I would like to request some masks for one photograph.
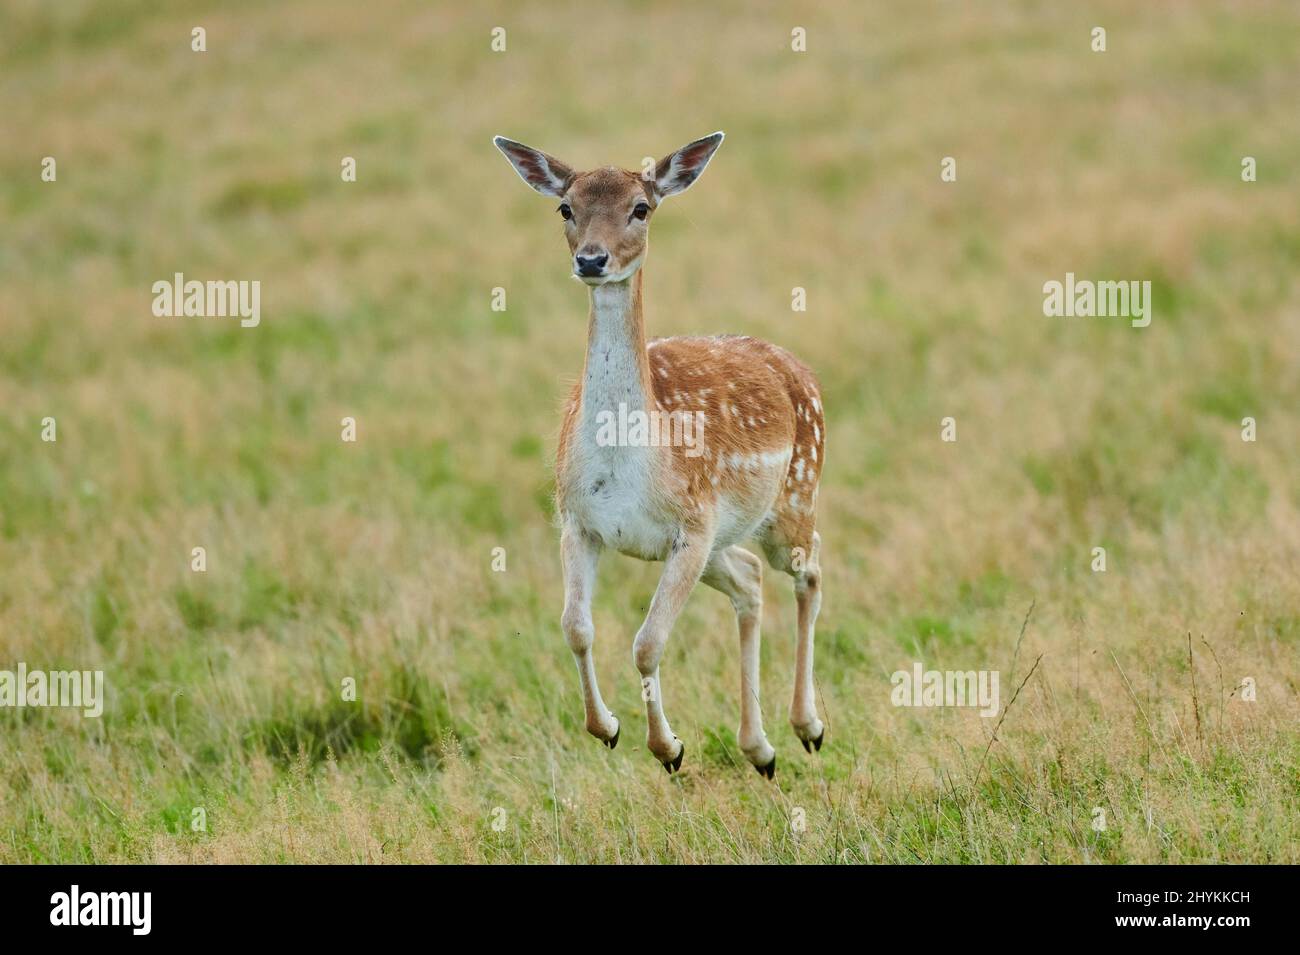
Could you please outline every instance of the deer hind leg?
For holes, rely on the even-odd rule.
[[[680,769],[685,745],[673,734],[663,709],[659,665],[671,629],[687,598],[700,578],[712,548],[712,534],[683,534],[673,545],[647,615],[635,638],[633,650],[634,662],[642,677],[642,695],[646,704],[647,720],[647,746],[670,774]]]
[[[807,751],[820,750],[824,736],[824,725],[817,715],[814,680],[814,629],[821,603],[820,536],[810,525],[806,529],[783,535],[770,534],[763,542],[764,551],[773,567],[791,575],[794,580],[797,605],[797,629],[796,662],[793,696],[789,716],[792,727]]]
[[[599,546],[576,528],[566,525],[561,536],[561,553],[566,595],[562,626],[580,675],[584,700],[587,731],[613,749],[618,744],[620,723],[605,706],[597,682],[592,651],[594,636],[591,608]]]
[[[762,564],[757,556],[737,545],[713,554],[703,573],[703,582],[729,597],[737,615],[741,655],[741,685],[739,747],[758,772],[771,780],[775,771],[776,755],[763,730],[759,691],[762,600]]]

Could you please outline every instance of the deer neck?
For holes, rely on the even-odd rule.
[[[618,416],[620,404],[625,404],[628,412],[652,410],[657,407],[652,387],[642,312],[642,275],[639,269],[630,280],[591,287],[587,353],[583,376],[583,418],[588,423],[596,421],[599,413],[606,410]]]

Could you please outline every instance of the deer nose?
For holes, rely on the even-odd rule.
[[[597,276],[601,275],[609,258],[607,253],[592,255],[575,254],[575,264],[579,275],[586,276]]]

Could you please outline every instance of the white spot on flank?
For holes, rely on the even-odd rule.
[[[779,467],[784,468],[788,466],[792,454],[791,449],[786,448],[778,451],[766,451],[761,453],[760,458],[763,465],[767,467]]]
[[[795,479],[799,481],[803,481],[803,477],[805,464],[803,458],[798,458],[795,463]]]
[[[791,494],[789,498],[789,503],[792,508],[798,508],[799,499],[797,494]]]
[[[819,426],[815,424],[813,426],[815,441],[814,448],[816,443],[820,443],[821,436]]]

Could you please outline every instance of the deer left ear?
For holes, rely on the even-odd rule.
[[[655,190],[660,199],[682,192],[688,188],[702,173],[724,138],[724,133],[720,131],[690,143],[659,161],[655,170]]]
[[[574,171],[566,164],[541,151],[501,136],[497,136],[492,140],[514,167],[516,171],[525,182],[541,194],[556,197],[562,197],[574,179]]]

